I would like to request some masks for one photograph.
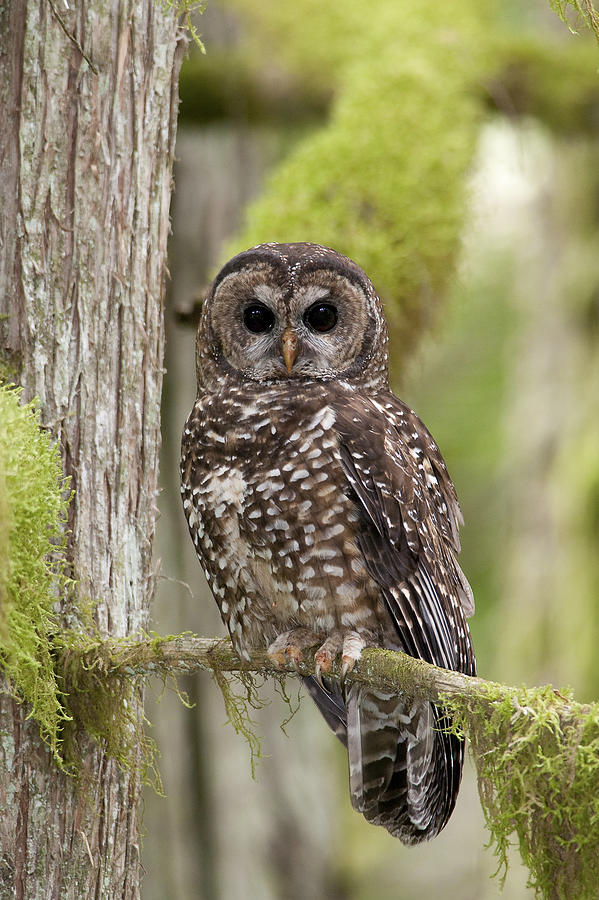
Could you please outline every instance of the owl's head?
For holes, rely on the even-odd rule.
[[[381,303],[368,277],[353,261],[330,249],[311,243],[277,244],[262,244],[237,255],[224,266],[214,281],[204,304],[198,337],[198,384],[204,388],[213,386],[225,373],[258,382],[307,378],[316,379],[340,378],[379,387],[387,382],[387,330]]]

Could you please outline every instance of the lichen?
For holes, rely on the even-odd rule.
[[[64,568],[65,523],[69,496],[68,479],[64,479],[58,448],[48,433],[40,428],[35,403],[21,404],[21,389],[0,383],[0,570],[0,663],[8,690],[18,700],[29,705],[29,715],[38,723],[41,735],[58,759],[61,729],[67,717],[63,703],[63,691],[55,672],[52,641],[57,625],[54,607],[56,599],[70,585]]]
[[[270,670],[259,675],[252,672],[243,670],[233,673],[225,673],[216,664],[211,673],[222,695],[227,719],[237,734],[244,738],[249,747],[251,777],[255,780],[257,763],[263,756],[261,742],[257,732],[257,724],[251,712],[259,710],[270,703],[269,699],[261,696],[260,692],[268,678],[273,683],[275,692],[288,708],[288,713],[279,726],[282,732],[287,736],[286,728],[298,711],[301,703],[301,688],[298,683],[297,691],[288,692],[287,687],[287,673]]]
[[[468,735],[478,773],[480,798],[498,862],[498,870],[504,879],[508,864],[508,848],[515,842],[530,873],[529,884],[544,900],[591,900],[596,897],[599,880],[599,704],[583,705],[574,701],[569,690],[559,691],[546,686],[541,688],[499,689],[495,695],[492,688],[474,695],[446,696],[442,701],[451,711],[456,726]]]
[[[288,708],[288,713],[279,726],[282,732],[287,736],[286,728],[299,710],[301,703],[302,695],[301,684],[297,684],[297,690],[290,693],[287,689],[287,682],[284,673],[274,677],[274,683],[275,691]]]

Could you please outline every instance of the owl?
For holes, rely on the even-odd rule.
[[[316,675],[303,680],[328,725],[347,748],[351,803],[356,810],[409,845],[431,839],[444,827],[453,809],[461,778],[464,745],[450,730],[447,712],[427,702],[328,676],[338,656],[344,677],[367,647],[389,648],[468,675],[475,675],[475,660],[466,619],[474,610],[472,591],[458,564],[460,511],[453,485],[437,445],[419,418],[390,391],[388,381],[388,335],[382,305],[368,277],[357,264],[331,249],[309,243],[269,244],[252,248],[229,260],[214,280],[203,307],[196,352],[197,398],[183,430],[181,473],[183,506],[196,551],[237,653],[247,659],[253,649],[266,648],[273,662],[298,664],[307,648],[316,646]]]

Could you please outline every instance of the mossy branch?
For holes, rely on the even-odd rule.
[[[360,682],[376,689],[400,691],[411,699],[441,703],[451,715],[454,729],[469,738],[478,773],[481,802],[499,863],[498,871],[506,872],[509,844],[516,843],[530,872],[529,882],[538,896],[551,900],[592,900],[599,882],[599,704],[585,705],[575,702],[570,692],[547,687],[518,688],[442,669],[404,654],[369,648],[346,680]],[[107,679],[143,678],[146,674],[174,675],[202,669],[214,672],[221,684],[223,673],[239,674],[247,687],[252,674],[281,674],[263,651],[255,651],[248,662],[237,657],[228,640],[200,638],[187,635],[120,640],[98,639],[79,646],[74,632],[68,642],[69,666],[101,673]],[[288,667],[289,674],[314,675],[313,654],[307,654],[297,670]],[[334,668],[330,676],[340,678],[339,668]]]
[[[234,651],[229,639],[201,638],[186,634],[166,637],[151,635],[142,638],[85,640],[79,649],[76,642],[76,633],[72,633],[68,653],[73,656],[80,654],[82,664],[89,668],[100,666],[107,675],[130,675],[190,673],[199,669],[226,672],[280,673],[280,669],[269,660],[266,651],[258,650],[253,652],[249,661],[242,660]],[[347,681],[357,681],[379,689],[398,689],[412,697],[435,701],[448,696],[476,696],[489,691],[497,700],[514,690],[503,685],[440,668],[402,653],[377,649],[363,650],[361,659],[347,676]],[[286,670],[289,674],[311,675],[315,673],[313,656],[308,653],[298,669],[289,666]],[[330,677],[340,678],[339,666],[334,666]]]
[[[78,646],[77,632],[71,632],[64,653],[68,655],[70,668],[77,664],[108,676],[178,675],[202,670],[232,673],[281,674],[281,669],[270,660],[265,650],[254,650],[247,662],[235,653],[229,639],[203,638],[187,634],[163,637],[153,634],[139,638],[112,639],[108,638],[86,639]],[[532,704],[525,712],[534,714],[534,698],[549,692],[554,697],[557,720],[567,726],[594,707],[575,702],[570,694],[547,686],[529,689],[519,688],[441,668],[400,652],[372,648],[364,650],[360,660],[346,678],[348,682],[359,682],[375,689],[399,691],[411,699],[452,705],[457,700],[462,708],[464,703],[496,705],[528,693]],[[290,664],[283,671],[291,675],[315,675],[314,656],[308,652],[297,668]],[[339,663],[333,665],[329,678],[341,679]]]

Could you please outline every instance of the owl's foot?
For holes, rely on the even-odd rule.
[[[327,638],[315,655],[316,681],[325,689],[322,679],[323,675],[330,673],[333,664],[337,655],[341,653],[341,673],[342,680],[351,671],[361,655],[362,650],[367,646],[367,641],[354,631],[335,632]]]
[[[341,653],[341,668],[340,672],[342,680],[351,671],[361,655],[362,650],[367,646],[367,641],[355,631],[336,631],[327,637],[315,654],[315,678],[324,689],[322,678],[330,673],[336,657]],[[306,628],[298,628],[280,634],[268,648],[267,655],[270,661],[279,668],[286,668],[290,663],[296,671],[303,660],[304,651],[320,643],[322,636]]]
[[[285,668],[289,663],[297,670],[299,664],[303,659],[303,651],[318,644],[322,637],[314,632],[304,628],[296,628],[279,635],[267,650],[267,655],[270,661],[278,667]]]

